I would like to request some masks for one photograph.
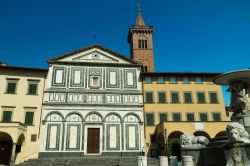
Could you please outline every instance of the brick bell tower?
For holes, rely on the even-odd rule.
[[[136,60],[134,61],[140,62],[143,66],[143,72],[154,72],[154,60],[153,43],[152,38],[154,30],[155,30],[153,26],[149,26],[145,25],[145,24],[142,17],[139,4],[138,5],[138,12],[136,21],[134,25],[130,27],[128,35],[128,42],[130,45],[130,49],[131,59]]]

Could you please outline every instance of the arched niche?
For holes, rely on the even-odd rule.
[[[136,115],[132,114],[129,114],[125,116],[123,120],[125,123],[139,123],[140,121],[140,120]]]
[[[59,122],[63,121],[63,116],[58,112],[52,112],[52,113],[47,115],[45,119],[47,122]]]
[[[83,120],[82,116],[80,114],[76,113],[71,113],[67,115],[65,119],[66,122],[82,122]]]
[[[105,122],[108,122],[117,123],[121,122],[121,118],[116,114],[112,113],[110,114],[108,114],[105,118]]]
[[[86,119],[86,122],[93,123],[99,122],[100,124],[102,122],[102,118],[99,114],[95,113],[91,113],[87,115],[85,119]]]

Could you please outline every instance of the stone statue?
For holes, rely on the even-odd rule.
[[[209,142],[208,138],[207,138],[203,136],[197,136],[184,134],[182,135],[181,135],[180,139],[181,147],[188,147],[203,146],[205,147]]]
[[[226,128],[229,140],[233,142],[237,142],[250,143],[249,135],[247,131],[245,129],[240,123],[234,122],[230,122],[227,127],[228,128]]]
[[[231,101],[230,108],[234,114],[245,114],[250,112],[250,106],[249,89],[250,89],[249,85],[245,83],[242,81],[236,81],[238,82],[231,83],[230,87],[231,95]]]

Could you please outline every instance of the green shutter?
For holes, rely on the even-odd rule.
[[[166,96],[165,92],[160,92],[158,93],[159,103],[166,103]]]
[[[146,114],[146,118],[147,126],[153,126],[154,124],[154,118],[153,114]]]
[[[173,92],[171,93],[172,97],[172,103],[179,103],[179,97],[178,92]]]
[[[153,96],[152,92],[146,92],[146,103],[153,103]]]
[[[207,113],[200,113],[200,121],[204,122],[208,121]]]
[[[160,122],[166,122],[167,120],[167,114],[165,113],[161,113],[160,116]]]
[[[187,121],[194,121],[194,114],[192,113],[188,113],[187,116]]]
[[[215,93],[209,93],[210,99],[210,103],[218,103],[217,96],[217,94]]]
[[[181,117],[180,113],[174,113],[173,116],[173,121],[181,121]]]
[[[33,122],[34,112],[26,112],[25,119],[25,124],[28,125],[33,125]]]
[[[203,92],[199,92],[198,94],[197,92],[198,99],[198,103],[205,103],[205,94]]]
[[[190,92],[185,92],[184,95],[185,103],[192,103],[192,97]]]
[[[16,93],[16,83],[13,82],[9,82],[8,85],[7,89],[7,93],[13,94]]]
[[[37,94],[37,84],[29,84],[29,89],[28,94],[33,94],[31,95],[36,94]]]
[[[213,113],[213,120],[216,121],[221,121],[221,118],[220,113]]]
[[[12,111],[3,111],[3,115],[2,120],[4,122],[11,122]]]

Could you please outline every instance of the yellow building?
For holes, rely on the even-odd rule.
[[[165,144],[173,138],[179,138],[183,133],[205,136],[210,139],[219,136],[225,135],[226,126],[229,119],[226,114],[223,96],[221,87],[213,83],[213,78],[221,73],[189,73],[181,72],[171,73],[167,72],[161,73],[154,72],[150,73],[143,73],[144,110],[145,112],[145,150],[148,156],[153,156],[163,155],[166,153]],[[172,155],[180,155],[178,149],[178,144],[173,147]]]
[[[29,159],[38,157],[39,147],[39,139],[40,133],[39,128],[41,121],[40,119],[41,115],[41,111],[43,94],[45,81],[47,70],[43,69],[26,68],[16,67],[7,66],[2,63],[0,66],[0,84],[1,82],[0,91],[0,158],[0,164],[18,163]]]

